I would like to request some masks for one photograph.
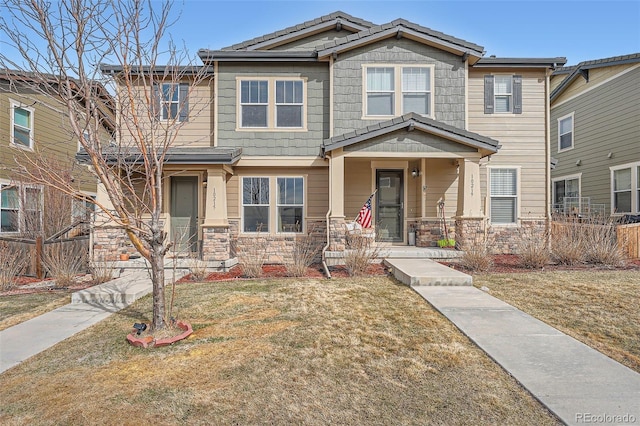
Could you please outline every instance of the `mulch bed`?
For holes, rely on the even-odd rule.
[[[244,275],[240,265],[233,267],[229,272],[214,272],[209,274],[203,281],[225,281],[246,279],[250,279]],[[283,278],[291,276],[287,272],[285,265],[270,264],[262,266],[262,275],[258,278]],[[321,279],[326,278],[322,264],[314,264],[308,267],[304,278],[314,278]],[[344,278],[349,277],[349,273],[344,266],[334,266],[329,268],[332,278]],[[386,268],[381,264],[371,264],[367,270],[367,275],[383,275],[387,274]],[[180,279],[178,283],[192,282],[193,280],[191,273]]]
[[[524,273],[536,271],[586,271],[609,270],[613,269],[620,270],[636,270],[640,271],[640,259],[632,260],[628,261],[625,266],[616,268],[600,265],[587,264],[573,265],[572,266],[557,264],[547,264],[541,269],[532,269],[526,268],[520,265],[519,255],[511,255],[506,254],[502,255],[493,255],[493,266],[489,272],[492,273]],[[460,264],[453,262],[439,262],[445,265],[459,270],[463,270]]]

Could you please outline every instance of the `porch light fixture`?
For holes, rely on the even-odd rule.
[[[414,178],[416,178],[420,176],[421,174],[418,168],[414,168],[411,172],[411,176]]]

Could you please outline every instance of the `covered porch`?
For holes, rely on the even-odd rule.
[[[336,257],[347,248],[346,239],[349,229],[348,224],[355,221],[360,210],[370,195],[375,193],[371,205],[372,226],[377,244],[386,247],[403,247],[413,244],[421,248],[437,248],[441,240],[453,240],[463,244],[482,224],[485,218],[480,175],[480,162],[482,158],[497,152],[499,145],[495,140],[414,114],[409,114],[386,122],[379,123],[358,131],[328,139],[324,144],[324,153],[329,159],[330,201],[328,258]]]

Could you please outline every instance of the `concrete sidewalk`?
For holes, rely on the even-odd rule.
[[[640,375],[588,346],[568,336],[506,303],[474,287],[467,286],[457,287],[416,286],[412,288],[444,315],[519,382],[545,406],[567,424],[574,425],[589,423],[610,424],[640,424]]]
[[[4,330],[0,332],[0,373],[5,371],[33,356],[106,318],[112,314],[124,308],[152,291],[152,284],[149,275],[146,271],[129,271],[119,278],[72,294],[72,303]],[[177,274],[177,280],[189,271],[182,271]],[[168,279],[172,278],[170,273]]]

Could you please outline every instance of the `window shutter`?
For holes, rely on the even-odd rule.
[[[518,75],[513,75],[513,114],[522,114],[522,76]]]
[[[181,122],[188,121],[189,109],[189,101],[188,97],[189,89],[189,85],[185,83],[181,83],[179,86],[179,100],[180,104],[179,121]]]
[[[494,77],[491,75],[484,75],[484,114],[494,114]]]
[[[160,120],[161,108],[161,101],[160,86],[157,84],[153,84],[152,95],[152,103],[151,107],[153,116],[156,120]]]

